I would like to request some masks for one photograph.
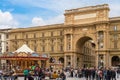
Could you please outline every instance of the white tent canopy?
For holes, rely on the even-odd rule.
[[[24,52],[27,53],[33,53],[34,51],[29,48],[26,44],[23,44],[20,48],[13,52],[16,53]]]

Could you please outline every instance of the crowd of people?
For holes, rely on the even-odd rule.
[[[66,80],[66,79],[71,77],[72,78],[79,78],[83,79],[84,78],[86,80],[117,80],[120,76],[120,68],[101,68],[103,67],[99,68],[92,67],[90,68],[76,68],[68,67],[61,69],[44,68],[39,67],[39,65],[33,65],[23,70],[23,73],[22,71],[24,78],[24,80],[43,80],[47,79],[48,80],[52,79],[59,80]],[[18,76],[16,70],[17,67],[13,66],[15,67],[9,68],[10,69],[6,72],[4,69],[0,69],[0,80],[8,80],[8,77],[11,80],[17,80]]]
[[[17,77],[16,67],[15,66],[11,67],[11,65],[9,66],[5,66],[7,67],[3,66],[3,68],[0,69],[0,80],[16,80],[18,76]]]
[[[27,68],[23,71],[24,75],[24,80],[28,80],[26,79],[31,80],[35,80],[33,79],[37,80],[41,80],[48,79],[46,80],[53,79],[57,79],[66,80],[66,76],[64,70],[55,70],[48,68],[41,68],[38,66],[33,66],[35,65],[31,66],[31,68]]]
[[[34,78],[38,79],[36,80],[40,80],[49,79],[47,80],[51,79],[62,80],[66,80],[66,78],[71,77],[82,78],[80,79],[85,78],[87,80],[117,80],[117,79],[120,75],[120,69],[108,68],[100,68],[98,69],[93,67],[91,68],[78,68],[74,69],[76,68],[72,68],[68,67],[70,68],[65,68],[60,70],[56,70],[50,69],[41,68],[38,66],[35,67],[34,65],[31,69],[25,69],[24,71],[25,79],[23,80],[26,80],[28,78],[30,80],[35,80],[31,78],[31,75],[34,75]],[[27,74],[25,73],[26,71],[27,73]]]

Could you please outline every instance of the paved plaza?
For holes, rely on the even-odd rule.
[[[87,80],[85,78],[67,78],[67,80]],[[18,80],[24,80],[24,77],[19,77]],[[120,77],[115,80],[120,80]],[[53,79],[49,79],[49,80],[53,80]],[[35,79],[34,79],[35,80]],[[48,80],[48,79],[47,79]]]

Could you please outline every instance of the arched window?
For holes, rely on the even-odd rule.
[[[64,58],[60,57],[62,58],[59,58],[59,62],[62,63],[64,63]]]
[[[120,61],[120,58],[117,56],[113,56],[111,62],[112,60],[112,66],[115,66],[119,65]]]
[[[51,63],[55,63],[55,58],[51,57],[49,61]]]

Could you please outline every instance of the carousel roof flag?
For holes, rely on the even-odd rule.
[[[32,50],[25,44],[23,44],[20,48],[13,52],[16,53],[24,52],[27,53],[32,53],[36,52]]]

